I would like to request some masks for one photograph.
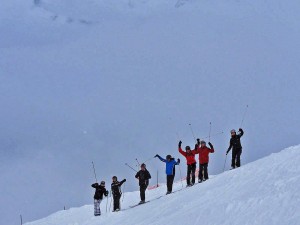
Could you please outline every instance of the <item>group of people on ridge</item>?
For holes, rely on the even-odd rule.
[[[195,148],[191,150],[190,146],[186,146],[184,152],[182,149],[182,141],[179,141],[178,146],[178,150],[180,154],[186,158],[187,170],[187,178],[186,176],[187,187],[195,185],[195,177],[196,165],[197,163],[195,157],[198,153],[199,157],[199,164],[198,183],[204,182],[209,179],[208,172],[209,154],[215,151],[212,143],[208,142],[209,147],[206,146],[206,142],[203,140],[197,139],[197,143],[195,144]],[[244,132],[240,127],[238,135],[235,130],[231,130],[231,135],[230,144],[226,152],[227,156],[232,148],[232,155],[231,168],[234,169],[240,166],[240,158],[242,151],[242,146],[240,140],[244,133]],[[165,170],[167,182],[167,190],[166,194],[172,193],[172,189],[175,175],[175,166],[180,164],[180,159],[175,160],[171,155],[167,155],[165,159],[157,154],[153,157],[157,158],[166,164],[166,168]],[[141,200],[139,204],[145,203],[145,192],[149,184],[149,179],[151,179],[151,176],[144,163],[143,163],[140,170],[136,173],[135,178],[139,179],[140,193],[140,198]],[[108,192],[105,187],[105,182],[101,181],[100,185],[97,183],[92,184],[92,187],[96,189],[94,197],[94,216],[101,216],[100,204],[104,196],[108,196]],[[113,211],[120,211],[120,199],[122,194],[121,189],[122,184],[126,182],[126,178],[119,182],[116,176],[113,176],[112,180],[111,189],[111,193],[113,197]]]

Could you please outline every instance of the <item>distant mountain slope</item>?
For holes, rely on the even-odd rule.
[[[165,188],[164,186],[155,190],[147,192],[147,199],[151,201],[144,205],[130,209],[129,206],[138,202],[138,192],[126,193],[122,211],[117,213],[105,213],[105,209],[106,199],[102,204],[103,215],[100,217],[93,217],[93,206],[86,206],[79,208],[75,208],[65,211],[58,212],[44,219],[33,222],[25,225],[93,225],[103,224],[108,225],[162,225],[160,224],[187,225],[205,224],[218,225],[237,225],[244,224],[255,225],[272,224],[293,225],[300,224],[300,195],[299,191],[300,185],[300,146],[296,146],[279,152],[235,170],[228,171],[215,177],[204,183],[190,188],[185,188],[168,196],[164,196]],[[175,190],[181,189],[181,184],[180,182],[175,185]],[[161,194],[163,197],[156,199]]]

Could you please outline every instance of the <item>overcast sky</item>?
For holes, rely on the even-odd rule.
[[[133,173],[125,164],[136,165],[135,158],[142,162],[158,154],[163,156],[169,154],[182,159],[181,171],[186,172],[185,160],[177,153],[177,145],[180,138],[184,145],[195,145],[188,123],[192,125],[196,137],[208,137],[210,121],[212,125],[212,134],[225,132],[210,138],[217,151],[210,156],[209,174],[222,173],[231,128],[239,129],[246,106],[249,105],[243,126],[245,134],[242,140],[243,147],[242,164],[250,162],[289,146],[299,144],[299,127],[300,47],[296,44],[300,37],[299,27],[295,27],[293,14],[284,21],[282,13],[274,19],[274,14],[261,13],[234,2],[244,12],[229,9],[220,4],[215,8],[207,2],[201,7],[174,8],[165,14],[158,12],[151,14],[123,14],[119,17],[89,17],[89,13],[80,11],[77,18],[73,11],[72,24],[65,14],[58,14],[58,19],[54,21],[52,12],[34,8],[29,2],[21,3],[16,0],[15,4],[21,4],[15,9],[10,0],[0,7],[2,11],[0,25],[0,83],[1,124],[0,137],[0,181],[1,201],[0,224],[17,224],[21,213],[26,221],[40,218],[62,209],[92,203],[93,190],[90,186],[94,181],[91,161],[95,163],[98,180],[105,180],[109,186],[112,175],[127,179],[126,190],[136,190],[138,186]],[[146,163],[154,178],[158,169],[160,183],[165,181],[164,164],[154,158]],[[80,23],[79,18],[96,22],[89,25]],[[63,5],[56,5],[58,1],[52,3],[63,13]],[[227,169],[231,165],[228,158]],[[150,182],[155,185],[156,178]]]

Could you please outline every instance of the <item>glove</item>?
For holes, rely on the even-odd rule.
[[[155,158],[159,156],[157,153],[154,157]]]
[[[200,139],[198,137],[197,142],[197,144],[200,145]]]
[[[126,179],[123,179],[123,182],[126,182]]]
[[[208,143],[211,148],[213,148],[213,146],[209,141]]]
[[[242,128],[239,128],[239,131],[242,132],[243,132]]]
[[[228,155],[229,151],[228,149],[226,152],[226,155]]]
[[[107,197],[109,193],[109,191],[106,191],[105,194]]]
[[[180,163],[180,159],[178,157],[177,162],[178,163]]]
[[[181,147],[182,141],[179,141],[178,147]]]

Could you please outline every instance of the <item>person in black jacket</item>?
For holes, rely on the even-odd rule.
[[[141,164],[141,170],[136,173],[135,178],[139,179],[140,192],[140,196],[141,200],[139,204],[141,204],[145,203],[145,192],[149,184],[149,179],[151,179],[151,176],[149,172],[146,168],[146,166],[143,162],[143,164]]]
[[[226,153],[226,155],[228,154],[231,149],[232,149],[232,161],[231,165],[232,169],[237,168],[235,167],[240,167],[240,158],[242,151],[242,146],[240,140],[241,137],[243,136],[244,132],[241,127],[239,130],[239,134],[236,134],[236,132],[233,128],[233,130],[231,130],[231,135],[230,144],[228,149]]]
[[[124,179],[120,182],[118,181],[116,176],[113,176],[112,179],[111,190],[113,197],[114,203],[113,212],[121,210],[120,209],[120,199],[122,194],[121,189],[122,184],[127,181],[125,180],[127,179]]]
[[[95,216],[99,216],[101,215],[100,204],[103,198],[103,195],[108,196],[108,192],[105,187],[105,182],[103,181],[101,181],[100,185],[97,183],[92,184],[91,186],[97,190],[95,190],[94,199],[94,214]]]

